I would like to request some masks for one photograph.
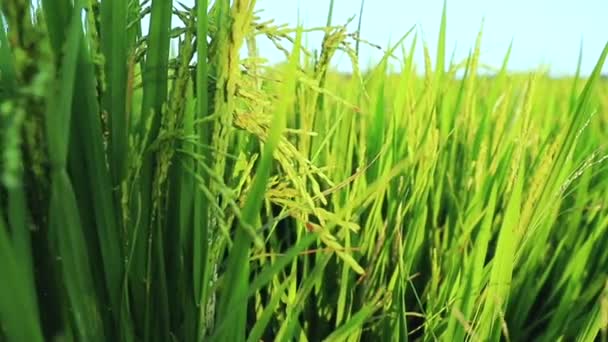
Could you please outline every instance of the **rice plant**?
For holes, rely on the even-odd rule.
[[[608,85],[600,73],[608,53],[607,44],[589,77],[552,78],[544,72],[509,73],[509,47],[502,63],[490,77],[481,74],[482,31],[465,61],[446,59],[447,9],[442,12],[435,60],[412,29],[392,46],[380,47],[358,35],[364,22],[333,23],[331,0],[326,27],[291,27],[260,16],[254,0],[198,0],[193,8],[171,0],[2,0],[0,12],[0,341],[252,341],[606,341],[608,336],[608,203]],[[270,65],[256,45],[259,39],[269,39],[285,56],[284,64]],[[385,51],[377,65],[361,70],[358,57],[361,45]],[[331,67],[336,54],[348,56],[354,70],[345,76]],[[321,46],[311,48],[303,42],[310,31],[324,34]],[[425,53],[422,74],[413,61],[416,51]]]

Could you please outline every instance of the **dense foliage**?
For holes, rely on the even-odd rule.
[[[310,29],[282,26],[256,16],[254,0],[198,0],[194,9],[171,0],[43,0],[33,6],[29,0],[1,0],[0,15],[0,341],[208,341],[382,341],[435,340],[592,341],[606,337],[608,325],[608,155],[608,86],[599,73],[608,53],[608,44],[590,77],[555,80],[541,71],[527,74],[508,73],[509,52],[491,77],[479,75],[481,34],[466,61],[446,61],[446,12],[444,9],[435,60],[412,31],[386,50],[385,58],[368,70],[360,71],[357,58],[360,45],[375,47],[346,26],[332,25],[331,2],[327,27]],[[270,39],[285,56],[285,64],[270,66],[257,54],[256,39]],[[336,52],[351,59],[354,72],[346,76],[330,69]],[[322,31],[324,38],[317,54],[302,43],[307,32]],[[413,52],[424,51],[426,65],[416,69]]]

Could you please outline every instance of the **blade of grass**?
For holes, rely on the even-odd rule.
[[[356,331],[360,334],[363,329],[363,326],[366,321],[373,313],[379,309],[379,304],[377,300],[382,294],[381,292],[376,295],[376,300],[371,303],[366,304],[347,321],[343,325],[339,327],[323,340],[328,342],[347,341]]]
[[[514,179],[514,187],[507,206],[503,222],[499,232],[496,250],[492,263],[491,273],[487,290],[483,313],[480,319],[480,330],[477,335],[480,338],[486,340],[499,340],[504,314],[507,306],[508,298],[510,292],[514,266],[514,257],[516,249],[515,242],[515,234],[520,223],[520,214],[524,181],[524,165],[517,165],[518,171]]]
[[[153,150],[148,150],[149,146],[156,140],[159,133],[164,104],[167,100],[168,88],[168,65],[172,8],[172,0],[153,0],[151,4],[151,14],[149,26],[148,43],[145,55],[145,59],[142,63],[143,97],[141,101],[141,115],[140,122],[137,132],[142,140],[145,150],[142,162],[140,177],[137,184],[136,207],[132,208],[132,216],[141,218],[135,223],[131,244],[134,249],[133,263],[129,271],[134,299],[133,308],[137,320],[144,323],[142,332],[145,340],[150,339],[151,329],[159,326],[153,326],[154,310],[153,306],[158,298],[152,294],[153,270],[154,260],[152,256],[155,240],[160,237],[155,236],[154,208],[152,199],[154,178],[156,170],[156,156]]]
[[[446,32],[447,30],[446,24],[447,20],[447,0],[444,0],[439,33],[437,50],[436,67],[436,72],[437,80],[441,83],[445,69]]]
[[[51,200],[49,226],[53,238],[57,243],[56,249],[61,262],[62,275],[70,305],[70,315],[77,338],[83,340],[103,340],[104,336],[100,309],[98,305],[94,290],[88,255],[76,204],[76,199],[66,171],[56,171],[52,177]]]
[[[209,241],[209,208],[202,191],[197,186],[194,192],[193,207],[193,256],[193,279],[194,299],[199,311],[197,341],[203,341],[205,334],[207,303],[210,274]],[[196,93],[196,119],[203,119],[209,115],[209,111],[208,84],[209,69],[208,62],[208,18],[207,14],[208,6],[208,0],[197,0],[197,46]],[[201,144],[210,144],[212,133],[208,131],[208,126],[199,125],[194,128]],[[211,151],[200,146],[196,149],[211,166]],[[206,185],[210,184],[209,172],[199,172],[202,176]]]
[[[127,86],[127,74],[128,36],[125,32],[127,25],[127,8],[130,1],[118,0],[103,0],[100,7],[100,27],[101,49],[105,58],[105,73],[107,81],[102,99],[103,109],[109,117],[110,135],[110,162],[114,188],[118,187],[123,179],[126,170],[127,146],[127,134],[129,127],[126,104]]]
[[[39,323],[38,312],[36,306],[35,299],[29,291],[33,286],[26,273],[28,270],[25,265],[19,263],[9,237],[7,228],[4,220],[4,216],[0,206],[0,267],[2,270],[4,279],[0,283],[0,333],[4,334],[7,339],[14,341],[43,341],[42,331]]]
[[[65,110],[71,108],[74,114],[71,120],[65,116],[63,122],[52,123],[53,137],[57,146],[56,157],[58,162],[67,156],[70,169],[78,167],[70,172],[81,177],[83,164],[85,169],[87,189],[74,190],[70,179],[65,180],[63,186],[70,188],[68,196],[75,196],[74,193],[87,193],[86,197],[81,197],[78,201],[87,201],[94,211],[91,215],[94,219],[96,229],[90,228],[93,236],[97,237],[102,259],[91,262],[102,266],[105,279],[105,286],[109,300],[108,306],[112,309],[113,322],[105,322],[114,327],[110,331],[118,331],[119,324],[123,327],[129,327],[129,319],[121,316],[121,309],[122,284],[124,273],[122,251],[121,239],[119,221],[113,199],[110,173],[107,166],[103,143],[103,134],[99,116],[100,112],[96,92],[96,83],[94,65],[86,45],[80,19],[82,4],[80,3],[73,9],[68,41],[73,41],[76,35],[80,35],[79,42],[76,46],[77,58],[75,76],[80,89],[80,95],[64,94],[59,97],[63,103],[59,104],[56,111],[65,114]],[[67,123],[75,134],[70,137],[88,142],[81,145],[80,153],[67,155],[65,144],[68,135]],[[71,215],[79,216],[70,219],[72,225],[81,226],[81,218],[77,211]],[[73,103],[68,105],[67,99],[73,95]],[[63,81],[69,82],[66,75]],[[64,137],[57,137],[63,133]]]
[[[357,37],[359,38],[361,37],[362,25],[362,20],[365,0],[361,0],[361,2],[357,26]],[[360,41],[361,40],[357,39],[355,47],[355,56],[359,58],[360,45]]]
[[[274,289],[273,294],[270,300],[267,304],[262,313],[253,326],[250,331],[246,342],[254,342],[261,341],[265,330],[273,316],[277,307],[287,288],[292,284],[293,278],[287,278],[278,288]]]

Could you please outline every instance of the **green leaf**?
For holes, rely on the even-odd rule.
[[[329,342],[346,341],[353,333],[363,331],[363,325],[375,311],[379,309],[378,303],[374,302],[365,305],[357,312],[346,322],[341,326],[331,333],[324,341]]]
[[[27,265],[21,264],[18,260],[10,240],[2,211],[0,206],[0,269],[2,269],[3,279],[0,283],[0,333],[4,333],[5,337],[10,341],[43,341],[42,331],[39,322],[39,318],[36,306],[36,299],[29,290],[33,287],[31,280],[25,273],[28,272]]]
[[[286,290],[291,284],[293,282],[293,278],[287,278],[278,288],[274,289],[272,296],[269,302],[268,302],[259,318],[256,321],[247,338],[247,342],[256,342],[262,340],[262,336],[269,323],[272,318],[283,295]]]
[[[82,232],[83,228],[81,224],[75,197],[70,181],[66,172],[60,171],[54,173],[52,177],[52,187],[51,191],[49,227],[52,237],[57,244],[56,249],[57,255],[61,263],[62,276],[70,306],[70,315],[73,322],[77,338],[81,340],[104,340],[101,314],[94,289],[87,248]]]
[[[128,41],[128,36],[125,32],[127,25],[127,10],[129,1],[119,0],[105,0],[101,2],[100,17],[100,25],[101,49],[105,57],[105,74],[107,78],[106,90],[102,97],[103,109],[109,117],[110,135],[110,161],[114,187],[119,186],[124,177],[126,170],[127,146],[127,134],[129,127],[129,122],[127,114],[127,62],[129,50]]]

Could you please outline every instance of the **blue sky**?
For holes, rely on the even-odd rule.
[[[494,66],[499,66],[509,45],[513,40],[513,49],[510,61],[510,69],[520,71],[530,70],[541,66],[548,66],[553,75],[573,74],[576,68],[581,38],[583,42],[582,74],[590,74],[604,45],[608,40],[608,0],[526,0],[497,1],[493,0],[447,0],[447,41],[448,59],[454,50],[456,60],[463,60],[473,46],[483,19],[482,62]],[[434,58],[443,0],[366,0],[363,16],[362,37],[383,46],[395,41],[413,26],[419,37],[426,41]],[[263,19],[274,19],[279,23],[297,24],[299,15],[301,23],[306,27],[325,25],[330,0],[257,0],[257,6]],[[361,0],[335,0],[334,24],[344,23],[348,18],[358,14]],[[260,53],[275,63],[283,56],[267,42],[260,42]],[[381,55],[372,48],[361,48],[361,64],[377,61]],[[337,55],[333,62],[341,70],[349,70],[349,62],[346,56]],[[320,46],[320,35],[311,35],[308,39],[308,44],[311,48]],[[416,55],[417,65],[423,65],[423,58],[419,44]],[[353,31],[356,27],[356,20],[351,26]],[[608,74],[608,65],[603,70]]]

